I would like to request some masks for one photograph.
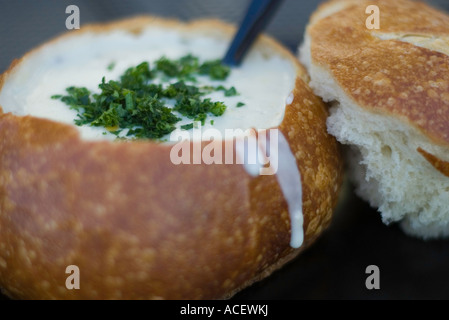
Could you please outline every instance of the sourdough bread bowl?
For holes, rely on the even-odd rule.
[[[327,134],[325,121],[328,115],[325,105],[310,89],[306,72],[293,55],[269,36],[261,36],[241,66],[235,70],[237,82],[252,84],[236,88],[247,104],[239,109],[229,107],[221,117],[213,120],[219,129],[236,128],[279,129],[279,167],[275,174],[260,175],[243,163],[217,164],[174,164],[171,157],[175,141],[153,141],[149,140],[117,141],[104,128],[80,127],[73,124],[76,113],[60,101],[49,98],[69,85],[88,86],[101,81],[101,76],[112,78],[135,63],[162,53],[178,59],[184,53],[193,53],[204,58],[221,58],[236,29],[216,20],[183,22],[152,17],[137,17],[105,24],[85,26],[42,45],[15,62],[0,79],[0,137],[0,204],[0,286],[6,295],[20,299],[214,299],[229,298],[238,291],[267,276],[310,246],[329,224],[337,201],[342,177],[342,164],[336,139]],[[69,290],[66,285],[68,266],[77,266],[80,276],[80,288]],[[210,143],[195,139],[186,142],[191,149],[204,150]],[[238,154],[236,137],[231,137],[234,161]],[[228,140],[213,140],[214,145],[224,146]],[[106,67],[112,62],[117,65],[110,74]]]
[[[348,154],[349,171],[358,194],[381,212],[383,221],[388,224],[397,221],[407,234],[426,239],[449,236],[449,39],[449,15],[420,2],[404,0],[394,1],[343,1],[329,1],[321,5],[311,18],[300,51],[300,59],[308,69],[311,77],[310,85],[316,93],[333,106],[327,123],[329,130],[341,143],[349,145]],[[380,29],[369,28],[373,11],[366,9],[375,4],[379,10]]]

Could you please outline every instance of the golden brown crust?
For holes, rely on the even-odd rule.
[[[342,165],[336,140],[326,133],[325,123],[327,114],[324,104],[315,96],[303,80],[307,78],[298,62],[288,53],[298,70],[293,102],[286,107],[285,116],[280,128],[289,142],[302,175],[305,242],[301,248],[295,250],[290,247],[290,221],[286,203],[275,176],[250,177],[241,165],[173,165],[170,160],[170,146],[149,142],[116,143],[82,141],[75,127],[29,116],[21,117],[10,114],[0,114],[0,259],[0,285],[12,298],[41,299],[212,299],[228,297],[251,283],[264,277],[309,246],[329,224],[337,199],[342,177]],[[81,289],[68,291],[65,286],[66,277],[65,270],[68,265],[78,265],[81,275]],[[101,31],[127,27],[129,22],[123,21],[115,25],[89,27]],[[131,25],[139,31],[135,20]]]
[[[449,56],[439,51],[415,45],[407,41],[407,36],[414,35],[426,38],[434,38],[449,43],[449,16],[422,3],[405,0],[392,1],[388,0],[371,1],[359,0],[343,0],[339,1],[331,1],[320,7],[306,33],[310,36],[312,62],[329,71],[345,92],[358,105],[373,112],[392,115],[414,126],[435,143],[445,147],[449,146],[449,63]],[[373,4],[379,6],[381,17],[380,30],[371,30],[366,28],[365,22],[368,16],[365,12],[366,7]],[[321,14],[333,7],[344,7],[344,9],[322,18]],[[381,36],[391,35],[392,40],[382,40]]]
[[[432,166],[446,176],[449,177],[449,162],[445,161],[442,160],[430,153],[426,151],[421,148],[416,149]]]

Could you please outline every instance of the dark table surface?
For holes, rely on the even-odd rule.
[[[449,299],[449,240],[424,241],[408,237],[395,225],[389,226],[382,224],[379,213],[354,195],[350,183],[345,183],[345,190],[331,226],[315,244],[296,259],[268,278],[237,294],[235,299]],[[75,4],[81,9],[81,28],[84,23],[99,22],[141,14],[150,14],[187,20],[202,17],[216,17],[236,24],[243,18],[249,0],[134,0],[130,1],[114,0],[22,0],[18,1],[0,0],[0,73],[6,70],[13,59],[19,57],[37,45],[65,31],[66,7]],[[266,31],[295,53],[301,41],[304,29],[310,15],[321,1],[317,0],[286,0]],[[380,271],[380,290],[368,290],[364,284],[368,275],[365,271],[368,265],[377,265]],[[449,12],[449,0],[433,0],[428,2]]]

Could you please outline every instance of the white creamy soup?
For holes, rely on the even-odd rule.
[[[160,27],[153,27],[137,35],[122,31],[114,31],[107,34],[86,33],[75,37],[64,39],[46,46],[34,54],[33,58],[22,63],[20,72],[15,72],[7,82],[0,94],[0,104],[6,112],[11,112],[17,115],[29,115],[53,120],[73,125],[77,113],[59,100],[51,99],[51,95],[66,94],[65,89],[70,86],[85,87],[93,93],[100,93],[98,86],[104,76],[107,81],[118,80],[125,70],[146,61],[151,65],[160,57],[165,56],[170,59],[177,59],[188,54],[196,55],[201,61],[219,59],[224,56],[229,42],[213,37],[193,35]],[[209,115],[203,128],[215,128],[224,134],[225,129],[247,129],[252,128],[261,129],[279,126],[283,118],[286,101],[295,84],[296,69],[288,59],[277,56],[268,57],[253,49],[240,66],[233,69],[225,81],[211,80],[207,77],[199,77],[200,84],[229,87],[235,87],[239,95],[226,97],[222,91],[213,92],[204,98],[210,97],[214,101],[224,102],[228,108],[222,116]],[[105,134],[105,128],[84,125],[79,128],[82,138],[90,140],[113,139],[117,137],[110,133]],[[176,128],[193,121],[179,115],[183,119],[177,123]],[[245,104],[241,107],[235,107],[240,102]],[[112,62],[114,69],[108,69]]]
[[[29,115],[52,120],[72,125],[79,130],[82,138],[88,140],[114,140],[118,137],[104,128],[89,125],[77,126],[73,123],[78,113],[59,99],[52,99],[52,95],[65,95],[67,87],[84,87],[93,93],[100,93],[98,86],[105,76],[105,82],[118,79],[128,68],[136,66],[143,62],[149,62],[151,67],[155,61],[164,56],[170,59],[178,59],[188,54],[198,57],[200,61],[221,59],[227,50],[229,43],[223,39],[159,27],[153,26],[137,35],[122,31],[112,31],[108,34],[84,33],[75,37],[65,38],[47,45],[35,52],[19,65],[8,78],[0,93],[0,104],[5,112],[9,112],[20,116]],[[280,126],[284,116],[285,106],[292,103],[297,70],[295,64],[279,55],[269,55],[252,49],[239,67],[232,68],[230,75],[223,81],[212,80],[205,76],[199,76],[197,85],[222,86],[226,88],[234,87],[239,92],[237,96],[225,96],[223,91],[215,91],[205,96],[213,101],[223,102],[228,108],[221,116],[208,115],[202,130],[214,128],[225,138],[231,138],[225,133],[230,131],[243,132],[248,129],[266,129]],[[301,246],[303,241],[302,191],[301,176],[287,141],[279,130],[276,147],[277,152],[271,152],[270,161],[278,165],[276,177],[287,202],[291,220],[291,246],[297,248]],[[262,168],[260,163],[256,163],[256,170],[244,163],[245,168],[250,175],[258,175]],[[192,119],[176,114],[181,120],[177,123],[175,133],[183,125],[192,123]],[[237,108],[239,102],[245,104]],[[190,133],[197,128],[189,129]]]

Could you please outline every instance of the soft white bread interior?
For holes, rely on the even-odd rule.
[[[313,91],[332,105],[330,116],[327,121],[328,131],[342,143],[350,146],[347,151],[350,173],[358,194],[379,210],[385,223],[398,222],[406,233],[426,239],[449,236],[449,55],[449,16],[424,4],[412,1],[363,1],[343,0],[328,2],[322,5],[312,17],[307,29],[304,42],[300,49],[300,58],[310,72]],[[370,4],[376,4],[380,11],[380,29],[368,29],[364,21],[370,16],[364,12]]]

